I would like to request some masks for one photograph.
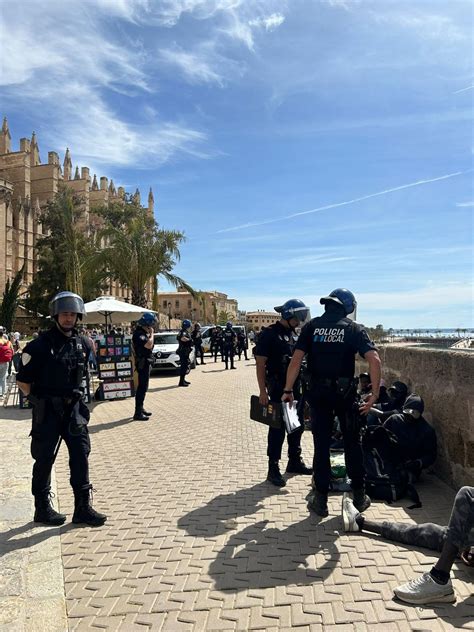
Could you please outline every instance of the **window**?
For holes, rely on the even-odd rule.
[[[179,308],[179,300],[176,300],[175,302],[175,306],[178,310]]]
[[[188,299],[187,305],[188,303],[188,308],[191,308],[192,306],[192,299]]]

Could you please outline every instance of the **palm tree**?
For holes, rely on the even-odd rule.
[[[219,325],[223,325],[225,324],[232,319],[232,314],[224,310],[223,310],[219,312],[217,319],[217,321]]]
[[[19,292],[24,270],[24,263],[20,270],[15,275],[11,283],[9,278],[7,279],[0,308],[0,323],[5,327],[7,332],[11,332],[13,328],[13,322],[15,317],[15,313],[18,303]]]
[[[176,287],[181,286],[196,297],[196,292],[183,279],[172,273],[175,264],[180,258],[179,246],[184,240],[184,235],[181,231],[159,229],[157,225],[147,217],[145,211],[130,219],[127,223],[120,227],[110,225],[103,229],[100,234],[107,244],[103,249],[97,252],[93,258],[94,263],[100,265],[107,270],[107,275],[130,289],[132,294],[132,304],[147,307],[147,285],[152,280],[155,295],[158,286],[154,279],[160,276]]]

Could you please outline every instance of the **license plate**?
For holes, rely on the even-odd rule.
[[[164,364],[168,362],[168,360],[166,359],[157,359],[154,361],[158,364]]]

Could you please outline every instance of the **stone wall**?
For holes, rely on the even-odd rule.
[[[379,347],[383,374],[387,386],[395,379],[404,381],[412,391],[423,397],[425,404],[425,418],[435,427],[438,437],[438,458],[434,466],[437,475],[455,488],[465,485],[474,485],[474,352],[458,350],[429,349],[402,345],[391,344]],[[366,370],[365,363],[361,361],[359,369]]]

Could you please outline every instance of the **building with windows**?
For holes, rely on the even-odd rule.
[[[236,322],[238,311],[238,304],[236,299],[228,298],[228,295],[217,291],[199,291],[198,297],[194,297],[187,291],[179,287],[177,292],[158,292],[158,311],[166,316],[170,319],[188,319],[194,322],[198,321],[202,324],[209,324],[216,323],[224,313],[229,320]]]
[[[279,320],[281,316],[275,312],[267,312],[263,310],[259,310],[255,311],[247,311],[246,316],[246,321],[248,329],[258,332],[264,327],[266,327],[274,323]]]

